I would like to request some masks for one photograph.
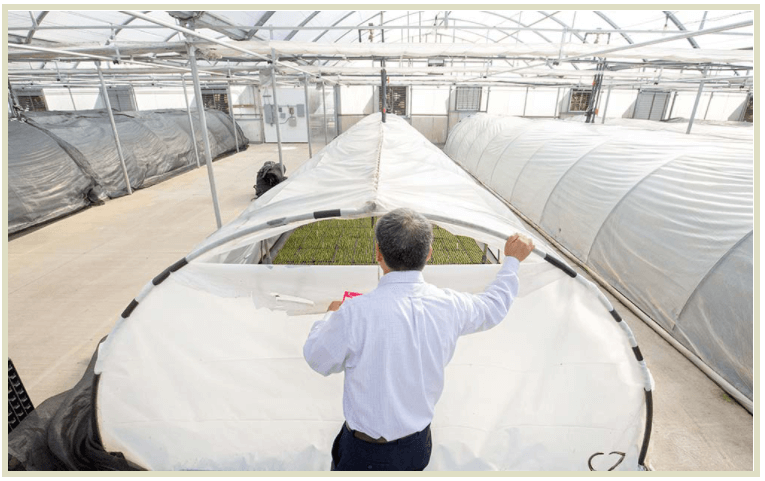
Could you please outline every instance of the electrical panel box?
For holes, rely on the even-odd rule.
[[[263,106],[264,110],[265,122],[266,124],[273,125],[274,123],[274,106],[270,104],[267,104]]]
[[[262,90],[263,124],[264,140],[269,143],[281,139],[282,142],[308,142],[308,112],[304,88],[279,88],[277,91],[278,104],[274,102],[274,96],[271,88]]]

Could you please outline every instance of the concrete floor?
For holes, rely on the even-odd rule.
[[[148,280],[188,253],[216,228],[207,173],[204,166],[128,196],[108,201],[104,206],[90,208],[8,241],[8,351],[35,406],[53,395],[72,387],[83,373],[99,339],[107,334],[122,311]],[[753,417],[736,403],[689,361],[607,293],[611,301],[633,329],[656,382],[653,431],[648,459],[653,469],[661,471],[753,471]],[[247,151],[218,160],[213,164],[223,224],[233,220],[252,200],[257,170],[268,160],[278,161],[276,145],[250,145]],[[284,150],[284,161],[288,176],[309,157],[306,144],[286,144]]]

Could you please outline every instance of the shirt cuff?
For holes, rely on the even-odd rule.
[[[508,269],[513,271],[517,271],[519,269],[520,261],[516,258],[511,256],[507,256],[503,261],[502,270],[506,270]]]

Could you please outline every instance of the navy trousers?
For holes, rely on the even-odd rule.
[[[432,450],[432,442],[430,426],[419,432],[398,440],[382,444],[372,443],[356,438],[345,422],[333,443],[332,452],[332,471],[422,471],[429,463]]]

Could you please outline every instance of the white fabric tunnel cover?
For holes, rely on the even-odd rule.
[[[699,125],[699,135],[679,133],[674,123],[622,120],[619,126],[479,114],[462,120],[449,134],[444,152],[517,209],[630,300],[731,385],[750,406],[753,395],[753,269],[754,159],[752,125]]]
[[[330,301],[341,298],[345,290],[366,293],[375,288],[382,273],[377,266],[291,266],[244,264],[259,242],[312,220],[261,229],[214,248],[177,271],[147,293],[127,319],[120,318],[99,351],[96,372],[99,376],[96,404],[99,434],[106,451],[123,453],[128,460],[150,470],[329,470],[331,444],[342,424],[342,375],[322,376],[312,371],[302,357],[302,346],[314,321],[322,317]],[[506,319],[494,329],[462,338],[446,371],[445,387],[432,424],[434,446],[428,470],[582,470],[595,469],[636,470],[645,432],[647,372],[637,362],[628,338],[592,290],[533,254],[521,264],[520,292]],[[551,249],[527,231],[509,209],[401,118],[376,114],[365,118],[329,144],[287,180],[253,202],[247,210],[198,246],[196,253],[230,235],[273,219],[331,209],[373,209],[357,217],[378,216],[398,207],[409,207],[428,215],[455,220],[438,224],[458,235],[468,235],[498,250],[505,240],[465,226],[465,222],[508,235],[524,231],[543,252]],[[425,267],[424,278],[433,285],[481,293],[500,267],[496,265],[445,265]]]

